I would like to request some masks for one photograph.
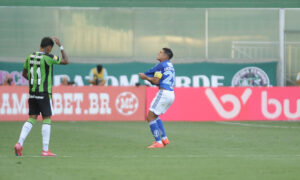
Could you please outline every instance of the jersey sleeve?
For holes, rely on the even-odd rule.
[[[144,73],[146,76],[150,77],[154,77],[155,73],[155,72],[160,71],[162,70],[160,70],[161,68],[161,63],[158,64]]]
[[[61,60],[61,58],[55,55],[49,54],[45,55],[47,56],[46,60],[47,64],[51,65],[54,64],[60,64]]]

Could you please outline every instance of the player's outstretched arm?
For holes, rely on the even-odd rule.
[[[143,73],[139,73],[139,75],[141,79],[150,81],[153,85],[154,84],[158,85],[160,81],[160,79],[156,77],[149,77],[147,76]]]
[[[69,59],[61,43],[57,37],[53,37],[53,39],[58,46],[60,47],[62,56],[62,60],[61,60],[60,64],[68,64],[69,63]]]
[[[24,78],[28,80],[28,71],[25,69],[24,68],[22,74]]]

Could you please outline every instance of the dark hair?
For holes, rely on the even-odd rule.
[[[100,64],[98,65],[97,66],[97,70],[99,74],[102,70],[103,66]]]
[[[44,37],[41,42],[40,47],[43,48],[47,48],[45,47],[49,46],[53,47],[54,43],[55,42],[51,39],[53,38],[48,37]]]
[[[167,54],[167,55],[169,59],[169,60],[173,57],[173,53],[171,49],[167,48],[163,48],[164,53]]]

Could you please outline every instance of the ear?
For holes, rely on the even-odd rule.
[[[164,59],[169,59],[167,54],[165,52],[164,55]]]

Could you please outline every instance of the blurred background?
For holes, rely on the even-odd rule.
[[[38,50],[41,37],[55,35],[60,38],[73,63],[89,63],[93,64],[104,63],[123,63],[132,62],[153,63],[157,53],[162,47],[171,47],[175,54],[173,61],[175,64],[204,62],[243,63],[278,62],[277,71],[277,85],[296,85],[296,78],[300,68],[300,25],[299,21],[300,9],[289,8],[299,2],[293,0],[282,2],[257,1],[256,3],[238,1],[229,3],[222,2],[182,1],[163,1],[159,3],[144,1],[137,2],[113,1],[56,1],[35,3],[35,1],[4,1],[0,9],[0,62],[23,62],[25,57],[34,50]],[[59,54],[58,47],[53,53]],[[276,8],[277,7],[289,7],[284,9]]]

